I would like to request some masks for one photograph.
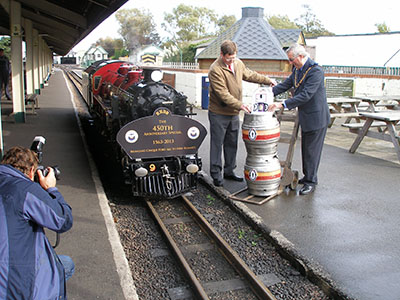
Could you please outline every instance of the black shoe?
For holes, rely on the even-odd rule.
[[[305,182],[305,178],[304,177],[298,180],[298,184],[304,184]]]
[[[315,188],[315,186],[313,185],[309,185],[305,184],[300,190],[300,195],[306,195],[311,193],[314,192]]]
[[[227,175],[224,174],[224,178],[227,179],[240,182],[243,181],[243,177],[239,176],[235,174]]]
[[[223,185],[223,181],[220,179],[213,179],[213,184],[218,187],[224,186]]]

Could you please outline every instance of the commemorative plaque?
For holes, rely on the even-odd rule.
[[[196,154],[207,133],[206,129],[202,124],[197,121],[184,116],[172,114],[167,108],[161,107],[156,110],[152,116],[141,118],[133,121],[127,124],[120,129],[117,135],[117,141],[122,148],[131,159],[163,157]]]

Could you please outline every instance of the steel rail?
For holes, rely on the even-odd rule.
[[[206,293],[198,279],[196,277],[183,255],[181,251],[175,242],[159,215],[152,204],[151,204],[150,200],[146,200],[146,203],[160,227],[175,255],[181,265],[184,272],[190,279],[190,283],[195,293],[197,298],[203,300],[208,300],[209,298]]]
[[[185,196],[182,197],[188,209],[197,222],[218,245],[219,248],[228,261],[232,264],[241,275],[248,280],[252,289],[259,299],[266,300],[264,299],[272,300],[276,300],[276,299],[269,289],[265,286],[259,278],[255,275],[241,258],[209,223]]]

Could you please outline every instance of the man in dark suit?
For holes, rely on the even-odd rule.
[[[5,94],[6,98],[10,101],[11,97],[9,93],[9,87],[8,89],[9,84],[10,70],[10,65],[9,61],[7,57],[4,53],[4,49],[0,48],[0,98],[1,98],[3,86],[4,86]]]
[[[302,140],[301,144],[303,169],[304,177],[298,182],[304,184],[300,191],[300,195],[305,195],[313,192],[318,182],[317,175],[318,169],[327,128],[330,121],[330,115],[326,97],[326,91],[324,85],[324,74],[323,70],[317,63],[310,59],[308,54],[302,45],[294,44],[287,50],[287,54],[289,61],[294,67],[291,75],[283,82],[272,88],[275,96],[280,94],[294,87],[294,96],[281,103],[275,102],[269,106],[269,110],[273,111],[277,108],[283,108],[292,109],[298,107],[298,114],[301,131]]]

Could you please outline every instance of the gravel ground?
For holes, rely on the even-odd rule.
[[[274,278],[270,289],[277,299],[329,299],[318,287],[313,284],[292,267],[285,259],[281,258],[273,246],[250,226],[224,202],[202,185],[197,190],[188,196],[191,201],[239,255],[250,267],[256,275],[268,274]],[[168,289],[177,287],[188,286],[172,256],[166,255],[156,256],[155,252],[168,249],[159,232],[157,227],[149,216],[143,202],[139,201],[125,200],[110,192],[112,211],[131,269],[140,300],[169,299]],[[181,224],[169,225],[178,232],[183,232],[186,237],[185,243],[192,243],[205,242],[196,238],[196,232],[192,232]],[[211,299],[244,299],[245,291],[239,290],[224,294],[220,294]],[[211,264],[214,259],[205,252],[199,256],[193,257],[193,261],[207,259]],[[164,207],[164,217],[173,217],[168,212],[167,201],[157,203],[159,209]],[[214,280],[214,272],[206,272],[200,279],[206,281]],[[233,274],[224,274],[226,279],[232,278]]]

